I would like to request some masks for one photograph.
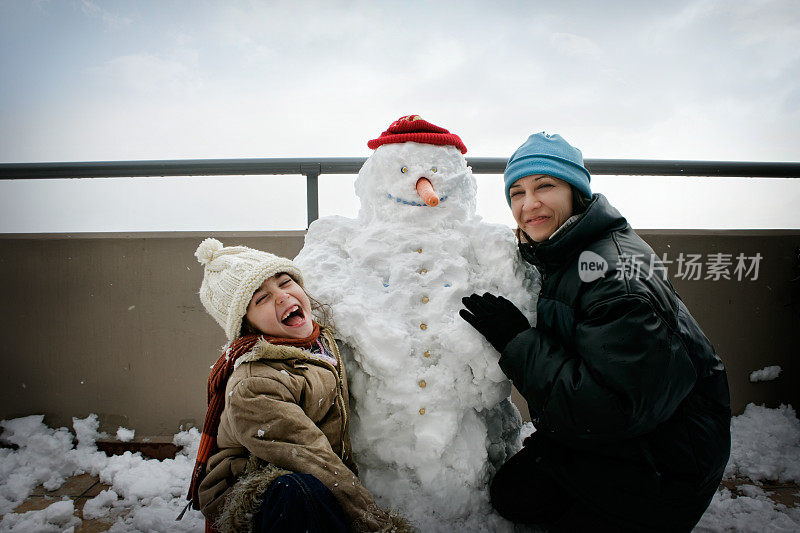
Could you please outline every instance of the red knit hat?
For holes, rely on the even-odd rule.
[[[452,134],[446,129],[439,127],[424,120],[419,115],[409,115],[400,118],[391,124],[387,130],[383,132],[379,138],[368,141],[368,148],[375,149],[382,145],[392,143],[415,142],[438,145],[451,145],[457,147],[463,155],[468,151],[459,136]]]

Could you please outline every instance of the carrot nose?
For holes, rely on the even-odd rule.
[[[435,190],[430,181],[426,178],[422,177],[417,181],[416,190],[421,199],[430,207],[438,206],[439,200]]]

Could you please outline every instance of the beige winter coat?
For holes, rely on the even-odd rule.
[[[238,365],[228,381],[217,439],[219,451],[209,459],[206,476],[199,487],[199,501],[202,512],[221,530],[242,530],[260,505],[264,492],[275,478],[289,472],[307,473],[316,477],[334,494],[356,531],[391,530],[393,520],[375,504],[371,496],[358,480],[349,437],[349,407],[346,375],[331,331],[323,327],[321,338],[329,354],[334,355],[339,363],[335,366],[300,348],[274,345],[262,341],[237,361]]]

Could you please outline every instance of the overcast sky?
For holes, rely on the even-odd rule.
[[[630,158],[762,161],[800,161],[800,2],[772,0],[489,2],[316,2],[0,0],[0,162],[266,157],[368,157],[367,143],[401,115],[417,114],[460,135],[473,157],[507,157],[534,131],[558,132],[590,158]],[[0,183],[0,232],[264,229],[303,228],[305,221],[304,179],[283,177],[113,179]],[[593,177],[593,191],[605,193],[636,227],[800,227],[800,180],[609,178]],[[330,176],[321,178],[321,214],[355,215],[358,207],[350,177]],[[498,176],[479,177],[479,211],[486,219],[511,224]]]

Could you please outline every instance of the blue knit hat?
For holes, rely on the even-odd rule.
[[[592,194],[590,187],[590,174],[583,164],[582,152],[568,143],[558,134],[549,135],[543,132],[532,135],[517,149],[508,161],[504,174],[505,192],[508,203],[511,204],[509,189],[517,180],[526,176],[542,174],[553,176],[565,181],[576,188],[585,198],[591,198]]]

